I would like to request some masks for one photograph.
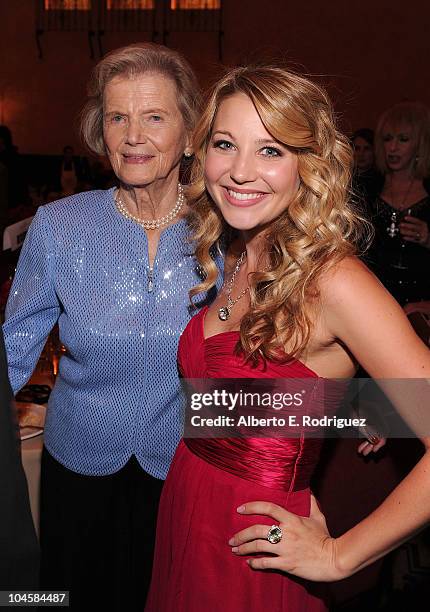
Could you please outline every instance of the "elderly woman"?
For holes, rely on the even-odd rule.
[[[371,217],[376,230],[374,243],[370,256],[372,268],[393,296],[403,305],[407,303],[430,299],[430,283],[429,279],[430,253],[430,197],[425,179],[430,176],[430,109],[423,104],[412,102],[403,102],[390,108],[383,113],[379,120],[375,136],[376,162],[384,177],[383,185],[371,204]]]
[[[70,589],[72,605],[78,610],[96,603],[109,609],[142,609],[151,568],[155,521],[161,487],[180,436],[181,397],[176,364],[177,341],[191,315],[188,305],[188,290],[199,281],[198,270],[188,239],[185,190],[179,182],[181,160],[192,155],[190,136],[198,111],[199,89],[191,68],[180,54],[155,44],[138,44],[119,49],[106,56],[95,68],[88,101],[82,116],[82,132],[87,145],[97,154],[107,154],[120,185],[117,189],[83,193],[40,207],[27,235],[11,292],[4,329],[11,382],[16,392],[30,377],[50,331],[58,321],[61,341],[66,349],[49,403],[42,468],[41,517],[42,573],[43,587]]]

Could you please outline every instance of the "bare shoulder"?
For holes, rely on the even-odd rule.
[[[328,333],[345,344],[363,367],[374,377],[393,377],[418,378],[430,375],[430,351],[415,334],[402,308],[367,267],[357,259],[351,257],[343,260],[327,272],[320,280],[320,302],[323,321]]]
[[[385,326],[392,320],[401,325],[407,324],[407,320],[402,308],[374,274],[369,270],[365,264],[355,257],[347,257],[332,267],[321,277],[319,285],[320,299],[323,311],[332,324],[340,325],[345,320],[354,319],[357,324],[361,321],[367,325],[373,324],[377,325],[381,324]]]
[[[356,303],[362,299],[367,302],[373,298],[385,299],[395,304],[394,300],[381,283],[362,261],[355,257],[346,257],[335,265],[329,268],[321,277],[319,283],[319,288],[321,299],[326,306],[336,305],[341,302],[348,303],[351,299]]]

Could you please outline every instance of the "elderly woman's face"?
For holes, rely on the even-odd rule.
[[[179,165],[184,151],[189,145],[189,140],[182,117],[176,102],[178,93],[172,80],[158,73],[148,73],[132,78],[115,77],[106,85],[104,93],[104,138],[110,162],[115,173],[122,182],[135,187],[145,187],[157,181],[173,177],[177,179],[179,171]]]

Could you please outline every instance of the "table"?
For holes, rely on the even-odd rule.
[[[30,216],[7,227],[4,231],[3,236],[3,250],[7,250],[9,249],[13,251],[21,247],[23,243],[27,231],[34,216]]]

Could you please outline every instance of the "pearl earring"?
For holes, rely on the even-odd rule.
[[[190,158],[192,156],[192,152],[188,151],[186,151],[185,150],[184,155],[186,158]]]

